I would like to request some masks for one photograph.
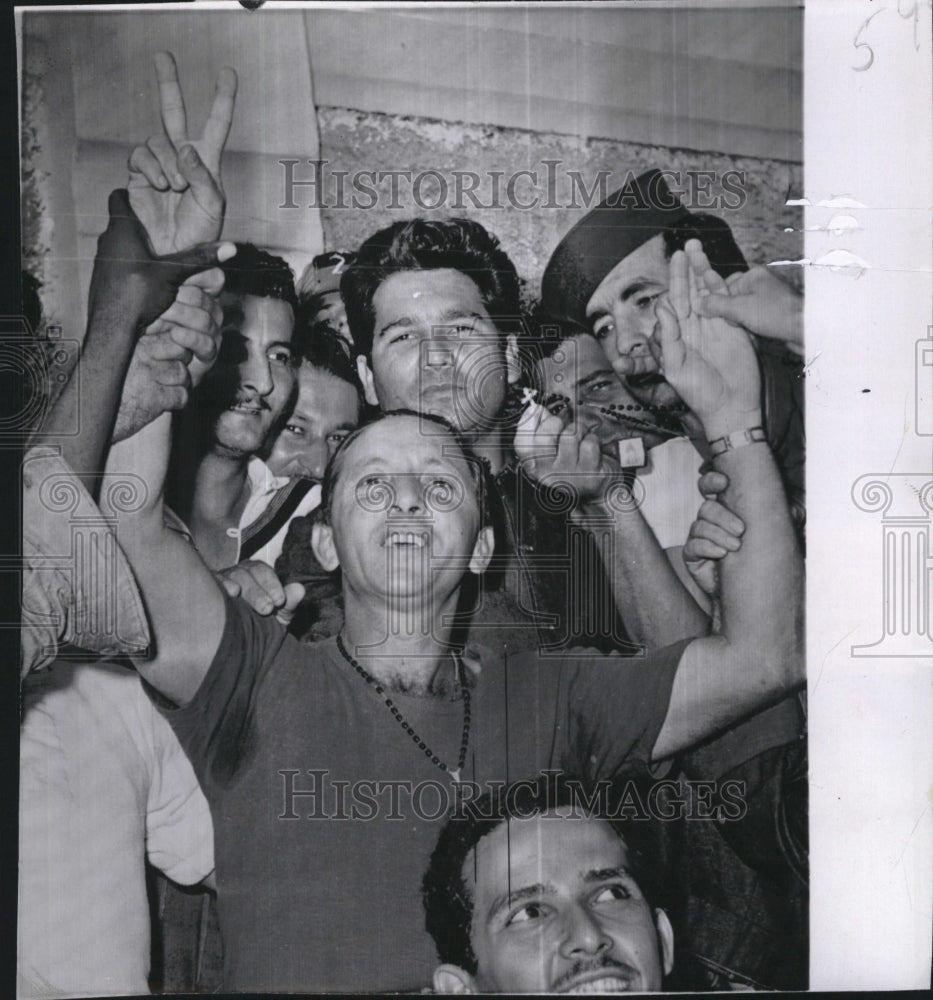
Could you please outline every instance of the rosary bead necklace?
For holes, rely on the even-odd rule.
[[[348,664],[382,697],[386,706],[400,726],[410,737],[415,744],[431,761],[436,767],[450,775],[455,782],[459,782],[466,758],[469,741],[471,714],[470,692],[463,674],[463,667],[459,657],[455,657],[457,668],[458,681],[463,695],[463,728],[456,770],[452,769],[438,757],[405,719],[381,683],[368,672],[361,665],[348,651],[343,641],[342,636],[338,634],[336,642],[339,651]]]

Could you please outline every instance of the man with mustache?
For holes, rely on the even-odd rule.
[[[600,344],[606,360],[636,401],[623,411],[658,429],[667,439],[658,445],[647,438],[650,478],[645,480],[647,517],[652,504],[664,510],[665,549],[672,544],[671,525],[682,538],[686,520],[678,502],[691,475],[708,456],[707,442],[696,430],[696,417],[664,375],[657,335],[659,309],[670,293],[672,255],[687,246],[703,293],[696,302],[700,315],[724,317],[750,331],[760,374],[763,427],[780,470],[790,512],[801,540],[805,518],[802,341],[802,296],[764,267],[749,267],[727,223],[716,216],[691,212],[669,190],[663,171],[652,170],[630,180],[574,225],[554,250],[542,279],[542,308],[574,338],[577,330],[588,330]],[[767,709],[683,759],[684,770],[689,775],[741,777],[746,783],[755,821],[721,828],[722,839],[701,826],[687,829],[686,869],[696,889],[691,906],[704,939],[698,945],[719,964],[728,966],[748,938],[748,899],[759,912],[755,974],[773,984],[797,989],[806,982],[806,962],[790,960],[806,937],[806,746],[803,694]],[[741,887],[742,904],[725,913],[718,885],[727,878]],[[693,856],[704,858],[706,871],[720,873],[718,879],[693,876],[704,868],[691,862]],[[715,932],[705,915],[714,905],[722,924]],[[637,604],[642,592],[636,587],[631,593]],[[553,362],[545,374],[556,375]]]
[[[624,603],[623,619],[643,634],[651,631],[644,623],[645,616],[698,613],[693,601],[709,614],[708,597],[691,577],[683,558],[683,549],[696,516],[697,463],[688,457],[697,454],[688,443],[686,461],[683,449],[668,447],[678,434],[642,409],[622,378],[612,368],[600,344],[587,328],[566,319],[559,325],[538,313],[520,342],[522,360],[554,427],[574,425],[598,442],[607,482],[625,472],[632,478],[633,503],[624,559],[616,560],[614,587],[618,602]],[[642,585],[646,574],[668,572],[675,572],[691,597],[681,591],[680,604],[658,605]],[[703,489],[721,488],[722,481],[712,473],[703,480]],[[652,568],[663,551],[670,565]],[[740,525],[730,524],[732,531],[741,530]],[[671,586],[670,593],[676,597],[678,590]],[[692,627],[701,628],[699,620]]]
[[[660,876],[647,821],[624,821],[614,816],[606,785],[599,790],[561,774],[547,774],[532,780],[519,780],[481,797],[451,816],[441,833],[422,884],[427,927],[434,940],[440,961],[432,979],[436,993],[591,993],[658,992],[674,966],[674,936],[668,916],[658,903],[667,881]]]
[[[802,350],[802,298],[795,290],[759,266],[750,270],[727,222],[713,215],[690,212],[670,190],[662,170],[652,169],[631,180],[577,222],[557,245],[543,273],[541,299],[544,310],[555,319],[565,318],[589,328],[602,345],[613,368],[625,378],[644,415],[689,436],[702,454],[706,445],[696,427],[695,418],[660,372],[657,338],[657,303],[669,292],[671,255],[692,239],[699,240],[712,268],[707,273],[708,306],[703,315],[723,317],[745,326],[752,335],[761,373],[764,426],[779,466],[795,522],[800,529],[805,518]]]
[[[264,497],[280,485],[258,456],[291,403],[296,386],[291,341],[297,307],[291,270],[285,262],[249,244],[237,244],[240,261],[225,271],[225,287],[219,301],[223,311],[219,356],[180,416],[169,503],[186,525],[207,563],[218,568],[235,565],[240,559],[240,532],[265,506]]]
[[[402,407],[442,416],[461,432],[492,473],[492,499],[497,527],[496,554],[480,594],[465,603],[473,630],[489,643],[498,628],[510,650],[585,644],[604,649],[633,648],[630,639],[654,648],[703,631],[706,619],[667,565],[661,565],[631,531],[638,526],[605,496],[608,468],[585,435],[570,430],[561,444],[541,435],[534,404],[519,421],[521,371],[517,341],[524,328],[515,266],[494,236],[473,220],[410,220],[396,223],[365,240],[340,283],[368,402],[385,409]],[[613,584],[623,550],[630,560],[650,559],[640,579],[646,604],[670,613],[623,620],[626,598]]]
[[[578,649],[553,655],[480,655],[470,671],[451,640],[463,578],[486,567],[493,549],[479,464],[443,418],[404,411],[388,414],[350,436],[329,465],[312,541],[324,568],[341,570],[346,621],[339,638],[308,646],[296,642],[278,623],[225,596],[197,554],[163,526],[160,488],[169,450],[170,423],[158,420],[111,459],[148,483],[146,505],[119,520],[120,540],[140,581],[156,634],[157,657],[137,662],[191,758],[212,808],[227,990],[406,990],[423,983],[434,967],[415,890],[435,837],[431,818],[413,802],[414,789],[432,788],[435,820],[437,796],[457,795],[462,782],[482,784],[557,766],[598,778],[641,771],[712,735],[800,683],[798,558],[770,454],[753,430],[759,418],[752,351],[742,332],[723,323],[702,324],[688,306],[686,257],[679,255],[677,309],[666,311],[665,348],[669,375],[701,414],[710,441],[731,442],[716,459],[731,481],[725,499],[747,525],[741,549],[723,559],[723,632],[678,643],[639,660]],[[409,787],[399,802],[385,794]]]

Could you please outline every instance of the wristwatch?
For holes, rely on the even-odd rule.
[[[709,446],[712,457],[717,457],[728,451],[755,443],[767,441],[765,430],[760,426],[734,432],[710,441]]]

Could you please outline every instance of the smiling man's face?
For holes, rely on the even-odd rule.
[[[222,339],[217,361],[205,377],[197,393],[212,422],[212,449],[233,456],[249,456],[260,450],[290,401],[295,387],[295,377],[290,346],[294,322],[292,308],[287,302],[276,298],[224,292],[220,298],[223,314]]]
[[[652,909],[629,871],[627,847],[607,822],[557,811],[502,824],[481,840],[464,864],[463,879],[473,893],[473,920],[470,938],[479,967],[470,987],[480,992],[527,993],[657,992],[673,963],[673,934],[664,912]]]
[[[670,262],[665,252],[664,237],[660,234],[651,238],[619,262],[603,279],[586,304],[587,321],[614,369],[624,376],[630,389],[641,402],[659,406],[670,406],[680,401],[678,395],[660,374],[660,351],[655,337],[657,303],[669,290]]]
[[[431,603],[454,592],[467,571],[481,572],[491,551],[491,528],[483,528],[477,480],[453,435],[437,424],[421,421],[417,415],[391,415],[371,424],[345,445],[336,460],[329,525],[316,525],[316,535],[325,532],[333,551],[334,566],[325,548],[314,550],[328,569],[342,566],[344,586],[359,594],[376,595],[393,602]]]
[[[642,438],[645,448],[652,448],[666,439],[653,412],[636,401],[623,380],[612,368],[599,342],[591,334],[581,333],[563,341],[552,354],[536,364],[545,393],[545,405],[551,413],[578,423],[588,432],[595,432],[604,453],[614,460],[619,460],[619,442],[633,438]]]

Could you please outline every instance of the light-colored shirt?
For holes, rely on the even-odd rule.
[[[131,569],[116,540],[110,520],[104,517],[82,484],[53,447],[34,447],[26,453],[22,470],[23,508],[23,549],[21,677],[53,661],[59,645],[70,644],[105,654],[130,654],[143,652],[151,641],[144,609]],[[132,503],[134,483],[105,482],[104,489],[118,490],[127,503]]]
[[[109,662],[76,664],[57,661],[50,670],[30,676],[24,685],[24,717],[21,735],[18,955],[19,995],[33,997],[148,993],[150,933],[144,858],[180,884],[196,884],[213,870],[213,833],[208,807],[191,766],[170,727],[153,706],[135,672]]]
[[[685,437],[677,437],[648,450],[646,467],[638,470],[637,477],[645,492],[641,508],[642,513],[663,549],[683,546],[687,540],[690,528],[697,515],[702,499],[697,487],[702,459],[691,441]]]
[[[263,460],[254,456],[249,462],[247,473],[250,490],[248,499],[239,521],[238,529],[230,529],[231,535],[235,532],[238,539],[244,530],[263,515],[278,490],[287,485],[290,480],[286,477],[275,476]],[[288,527],[287,522],[274,537],[251,557],[274,567],[275,561],[281,553]],[[321,486],[316,484],[302,500],[289,519],[310,513],[320,504]]]

